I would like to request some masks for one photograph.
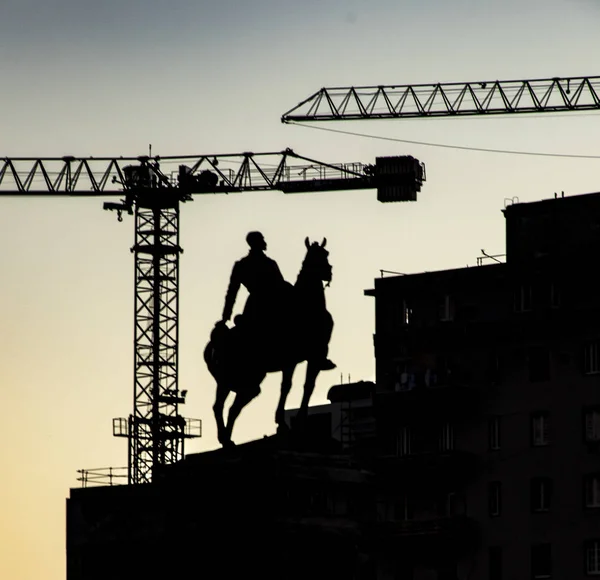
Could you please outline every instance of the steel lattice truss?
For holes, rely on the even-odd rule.
[[[179,243],[179,207],[149,209],[137,206],[135,217],[136,224],[135,261],[135,337],[134,415],[131,419],[133,464],[131,478],[133,483],[143,483],[151,481],[153,470],[159,465],[173,464],[183,458],[183,447],[185,420],[178,414],[178,403],[183,401],[177,388],[178,336],[178,267],[180,250]]]
[[[527,80],[489,81],[408,85],[390,85],[324,88],[315,93],[284,114],[280,120],[284,122],[296,122],[338,120],[460,116],[600,110],[600,76]]]
[[[0,158],[0,195],[32,195],[105,196],[122,195],[124,191],[139,189],[139,184],[128,183],[127,168],[133,165],[146,167],[148,175],[145,187],[160,188],[172,188],[174,196],[182,200],[189,199],[190,194],[215,193],[226,193],[263,190],[300,191],[317,191],[364,188],[366,184],[356,179],[365,177],[364,165],[360,163],[326,164],[297,154],[287,148],[283,152],[197,155],[157,157],[76,157],[68,156],[60,158]],[[205,180],[207,170],[217,176],[215,181]],[[181,177],[180,166],[186,166],[185,174]]]

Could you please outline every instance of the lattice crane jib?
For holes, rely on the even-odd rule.
[[[120,222],[125,214],[134,216],[135,238],[131,250],[134,255],[134,390],[133,411],[129,417],[113,419],[113,435],[128,439],[128,480],[131,485],[151,482],[162,468],[183,459],[185,439],[201,436],[201,421],[182,417],[178,407],[185,403],[187,391],[178,387],[178,333],[179,261],[182,251],[179,241],[180,205],[198,194],[277,190],[290,194],[294,193],[360,189],[376,189],[379,201],[414,201],[426,178],[424,165],[413,157],[378,157],[375,164],[353,163],[329,164],[305,157],[287,149],[281,152],[161,157],[35,158],[0,158],[0,196],[70,196],[74,197],[119,196],[121,200],[104,202],[104,209],[116,212]]]
[[[580,77],[560,77],[520,80],[493,80],[470,82],[448,82],[442,83],[357,86],[322,88],[282,115],[281,119],[283,123],[298,122],[410,118],[458,117],[463,116],[584,111],[600,110],[600,76],[584,76]]]

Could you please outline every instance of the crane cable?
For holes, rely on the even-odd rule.
[[[416,145],[478,152],[532,156],[572,158],[583,159],[600,159],[600,155],[585,155],[571,154],[549,153],[525,151],[494,149],[463,146],[425,142],[395,138],[335,129],[294,122],[293,121],[288,124],[325,131],[354,136]]]

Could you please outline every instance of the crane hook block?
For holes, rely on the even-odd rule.
[[[132,207],[125,203],[106,202],[102,205],[104,210],[113,211],[117,211],[117,218],[119,222],[123,222],[123,211],[127,211],[131,216],[132,212]]]

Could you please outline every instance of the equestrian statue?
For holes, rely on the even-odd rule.
[[[279,431],[286,429],[284,414],[286,400],[292,385],[292,378],[297,364],[306,361],[307,366],[302,403],[298,416],[301,421],[306,419],[309,402],[320,371],[333,369],[337,366],[328,359],[329,343],[333,328],[333,320],[326,307],[324,283],[331,284],[332,268],[329,262],[325,238],[321,244],[305,239],[306,255],[294,286],[285,281],[276,262],[264,254],[267,247],[263,234],[251,231],[245,238],[250,248],[248,255],[234,263],[221,320],[215,325],[204,353],[204,359],[217,384],[216,400],[213,408],[217,425],[219,442],[225,447],[233,444],[231,438],[234,424],[242,409],[260,393],[260,385],[268,373],[282,372],[281,393],[275,416]],[[243,285],[248,291],[248,297],[242,314],[234,316],[234,327],[228,327],[239,288]],[[236,393],[225,424],[223,415],[224,404],[230,392]]]

